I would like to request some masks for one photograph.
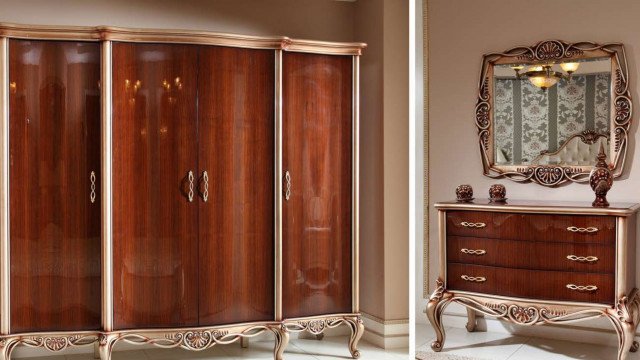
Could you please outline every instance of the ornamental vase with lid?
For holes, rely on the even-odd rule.
[[[613,176],[606,161],[607,157],[603,146],[601,143],[600,151],[597,157],[598,161],[594,168],[591,172],[589,178],[589,182],[592,189],[595,192],[596,198],[591,205],[595,207],[608,207],[609,205],[606,196],[613,184]]]

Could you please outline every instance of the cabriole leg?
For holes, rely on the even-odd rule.
[[[348,320],[349,325],[351,330],[351,335],[349,341],[349,349],[353,358],[356,359],[360,357],[360,353],[357,347],[360,340],[364,332],[364,327],[362,319],[359,315],[356,317]]]
[[[283,355],[284,351],[288,344],[289,340],[289,333],[285,326],[281,325],[280,327],[271,328],[275,335],[276,341],[274,349],[274,360],[283,360]]]
[[[0,340],[0,360],[10,360],[11,358],[11,354],[14,348],[18,345],[18,341],[14,339],[8,338],[4,338]]]
[[[476,316],[476,311],[470,308],[467,308],[468,320],[467,325],[466,323],[466,328],[468,332],[474,332],[476,328],[477,323]]]
[[[427,307],[427,316],[436,333],[436,340],[431,345],[432,351],[439,352],[442,350],[446,336],[442,320],[442,316],[446,307],[449,303],[449,298],[444,299],[444,282],[439,279],[436,282],[437,287],[431,297]]]
[[[99,358],[102,360],[111,360],[111,356],[113,348],[117,340],[117,335],[113,334],[101,334],[99,338]]]

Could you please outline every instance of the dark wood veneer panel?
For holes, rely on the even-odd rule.
[[[447,233],[451,235],[490,238],[541,241],[588,243],[597,243],[615,245],[616,222],[615,217],[607,216],[544,214],[498,213],[478,211],[447,211]],[[592,233],[581,233],[571,232],[566,229],[571,226],[583,228],[596,227],[599,231]],[[461,222],[486,223],[484,228],[470,228],[462,226]]]
[[[458,290],[513,297],[546,300],[571,301],[610,304],[614,304],[614,296],[615,276],[611,274],[601,274],[515,269],[473,265],[451,264],[447,265],[447,289],[452,290]],[[567,283],[581,286],[594,285],[599,289],[593,292],[583,292],[571,290],[566,287]],[[462,279],[462,275],[477,277],[486,277],[486,281],[481,283],[469,282]]]
[[[291,173],[291,198],[283,203],[283,313],[285,318],[289,318],[331,313],[352,312],[351,267],[352,223],[352,56],[334,56],[284,52],[283,60],[283,170]]]
[[[97,182],[96,203],[90,203],[90,172],[95,171],[99,180],[101,167],[100,160],[100,46],[96,43],[48,41],[9,40],[10,100],[9,108],[10,136],[10,275],[11,333],[62,330],[91,330],[100,328],[101,295],[100,186]]]
[[[191,169],[197,178],[198,163],[197,118],[196,114],[198,46],[174,45],[113,43],[113,209],[114,325],[116,329],[151,327],[194,326],[198,324],[198,287],[215,285],[198,282],[198,200],[187,202],[187,175]]]
[[[524,241],[470,237],[451,236],[447,237],[447,262],[528,269],[589,272],[600,273],[615,273],[615,246],[594,244],[573,243],[559,243]],[[594,262],[580,262],[567,259],[568,254],[583,257],[594,256],[599,259]],[[462,253],[461,249],[480,250],[487,251],[482,255],[477,255]]]
[[[203,46],[200,50],[198,89],[200,190],[204,192],[203,171],[207,171],[209,178],[208,202],[204,202],[201,195],[197,201],[199,205],[200,263],[199,325],[209,325],[267,320],[274,320],[274,99],[275,51]]]

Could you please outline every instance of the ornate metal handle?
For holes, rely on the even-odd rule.
[[[474,277],[466,275],[461,275],[461,278],[466,281],[471,282],[478,282],[478,283],[487,281],[485,277]]]
[[[585,228],[573,226],[569,226],[571,227],[567,227],[567,230],[571,232],[580,233],[594,233],[599,231],[600,230],[596,227],[589,227]]]
[[[209,179],[207,171],[203,171],[202,178],[204,185],[204,189],[202,192],[202,198],[204,202],[207,202],[209,193],[208,187],[209,189]]]
[[[594,285],[589,285],[583,286],[572,284],[568,284],[565,286],[569,289],[573,291],[586,292],[593,292],[599,289],[598,288],[598,287]]]
[[[481,256],[486,254],[486,251],[483,249],[478,249],[476,250],[463,248],[463,249],[460,250],[460,252],[465,254]]]
[[[290,198],[291,192],[291,177],[289,171],[286,171],[285,174],[285,199],[287,202]]]
[[[468,222],[461,222],[460,225],[464,227],[471,228],[482,228],[486,227],[486,224],[481,222],[476,223]]]
[[[572,261],[581,262],[596,262],[599,260],[598,257],[593,256],[589,256],[583,257],[585,256],[568,255],[567,258],[568,259]]]
[[[189,171],[188,174],[189,187],[188,196],[188,200],[189,202],[193,202],[194,194],[194,180],[195,180],[194,176],[193,171]]]
[[[90,201],[91,203],[95,203],[96,197],[96,178],[95,171],[91,171],[90,174]]]

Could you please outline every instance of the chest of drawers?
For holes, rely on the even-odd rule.
[[[440,351],[444,345],[445,335],[441,316],[449,303],[457,303],[467,307],[469,316],[468,331],[474,331],[476,313],[492,316],[523,325],[576,322],[604,316],[611,321],[619,337],[618,360],[625,359],[629,351],[637,351],[638,345],[634,338],[640,315],[640,302],[635,283],[635,241],[637,204],[613,204],[608,208],[594,208],[588,203],[569,202],[561,203],[526,201],[510,201],[505,204],[477,201],[472,203],[444,202],[435,205],[438,210],[440,246],[440,273],[436,283],[437,287],[428,303],[427,314],[437,333],[437,338],[432,345],[433,350]]]

